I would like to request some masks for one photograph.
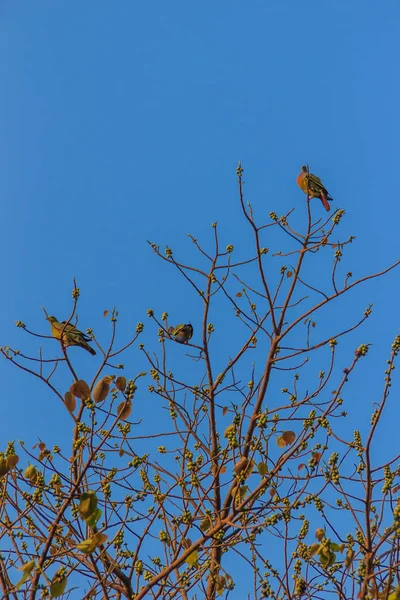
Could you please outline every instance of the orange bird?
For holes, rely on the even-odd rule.
[[[309,198],[312,198],[316,197],[320,199],[327,212],[330,211],[330,206],[328,200],[332,201],[333,199],[330,195],[328,191],[324,186],[320,178],[310,173],[307,166],[302,166],[302,169],[296,180],[299,187],[306,193]]]

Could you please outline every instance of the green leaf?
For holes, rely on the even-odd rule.
[[[257,467],[258,472],[263,478],[267,472],[267,466],[265,463],[261,462],[260,462]]]
[[[210,529],[212,525],[212,522],[210,516],[209,517],[208,515],[204,517],[200,523],[199,527],[203,533]]]
[[[87,493],[83,493],[80,498],[79,511],[80,516],[85,520],[93,515],[97,511],[97,507],[98,501],[95,492],[89,492]]]
[[[90,516],[85,519],[85,521],[89,527],[94,528],[99,520],[102,514],[102,510],[100,509],[95,510]]]
[[[27,581],[35,567],[35,561],[33,560],[31,561],[26,563],[17,569],[23,572],[23,576],[15,586],[17,590]]]
[[[93,540],[92,538],[88,538],[76,545],[78,550],[87,555],[89,555],[95,550],[97,545],[96,544]]]
[[[336,543],[331,542],[330,545],[330,549],[335,552],[342,552],[343,550],[343,546],[341,543],[340,545]]]
[[[185,562],[191,567],[192,567],[197,563],[198,557],[198,550],[196,549],[188,556]]]
[[[67,579],[66,577],[60,580],[58,578],[57,581],[53,581],[50,586],[50,591],[52,599],[53,598],[57,598],[64,594],[67,584]]]

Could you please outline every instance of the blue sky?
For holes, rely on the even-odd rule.
[[[38,346],[13,324],[19,318],[36,331],[48,332],[40,306],[62,319],[68,316],[72,279],[75,275],[82,293],[79,309],[81,327],[93,326],[105,340],[103,310],[116,304],[127,332],[146,319],[146,308],[169,311],[172,321],[200,323],[199,303],[169,270],[158,263],[145,239],[170,246],[183,257],[194,255],[185,233],[211,241],[211,223],[218,220],[223,243],[233,243],[240,253],[248,239],[237,203],[235,167],[239,159],[245,167],[246,193],[261,219],[274,209],[280,215],[305,201],[294,180],[303,162],[323,178],[337,205],[347,210],[342,235],[357,235],[357,243],[349,248],[345,270],[352,270],[355,276],[378,270],[398,258],[398,183],[400,123],[398,116],[400,89],[397,67],[400,45],[400,5],[394,0],[383,3],[340,0],[332,2],[206,0],[202,2],[56,2],[24,2],[0,4],[0,194],[2,205],[3,291],[0,297],[1,345],[32,349]],[[374,341],[368,376],[367,401],[358,381],[354,400],[361,409],[367,402],[368,416],[374,400],[368,393],[379,389],[386,351],[398,330],[398,273],[349,296],[332,317],[332,324],[348,322],[371,302],[375,303],[374,317],[350,348],[364,341]],[[21,438],[33,443],[46,427],[50,446],[60,433],[52,426],[65,415],[45,389],[2,361],[0,367],[3,384],[2,421],[7,423],[7,437],[0,431],[0,441]],[[83,369],[92,364],[90,355],[81,358]]]

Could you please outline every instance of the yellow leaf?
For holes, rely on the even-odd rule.
[[[228,438],[229,437],[233,434],[234,434],[235,430],[235,425],[231,424],[225,429],[224,434],[224,438]]]
[[[277,437],[277,444],[279,448],[284,448],[286,445],[285,441],[283,440],[282,436],[278,436],[280,437]]]
[[[309,547],[308,552],[310,556],[313,556],[318,552],[320,548],[320,544],[316,543],[314,543]]]
[[[24,472],[24,477],[29,480],[32,485],[33,485],[37,482],[39,473],[34,465],[28,465]]]

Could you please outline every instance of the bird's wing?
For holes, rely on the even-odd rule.
[[[172,334],[175,335],[176,335],[184,330],[185,325],[184,324],[180,324],[174,327]]]
[[[310,183],[313,183],[318,186],[323,187],[324,187],[320,178],[312,174],[309,174],[309,179]]]
[[[70,323],[68,323],[65,327],[65,332],[74,335],[72,336],[80,337],[86,341],[90,341],[92,339],[89,337],[83,332],[78,329]],[[64,320],[61,324],[63,327],[66,323]]]

